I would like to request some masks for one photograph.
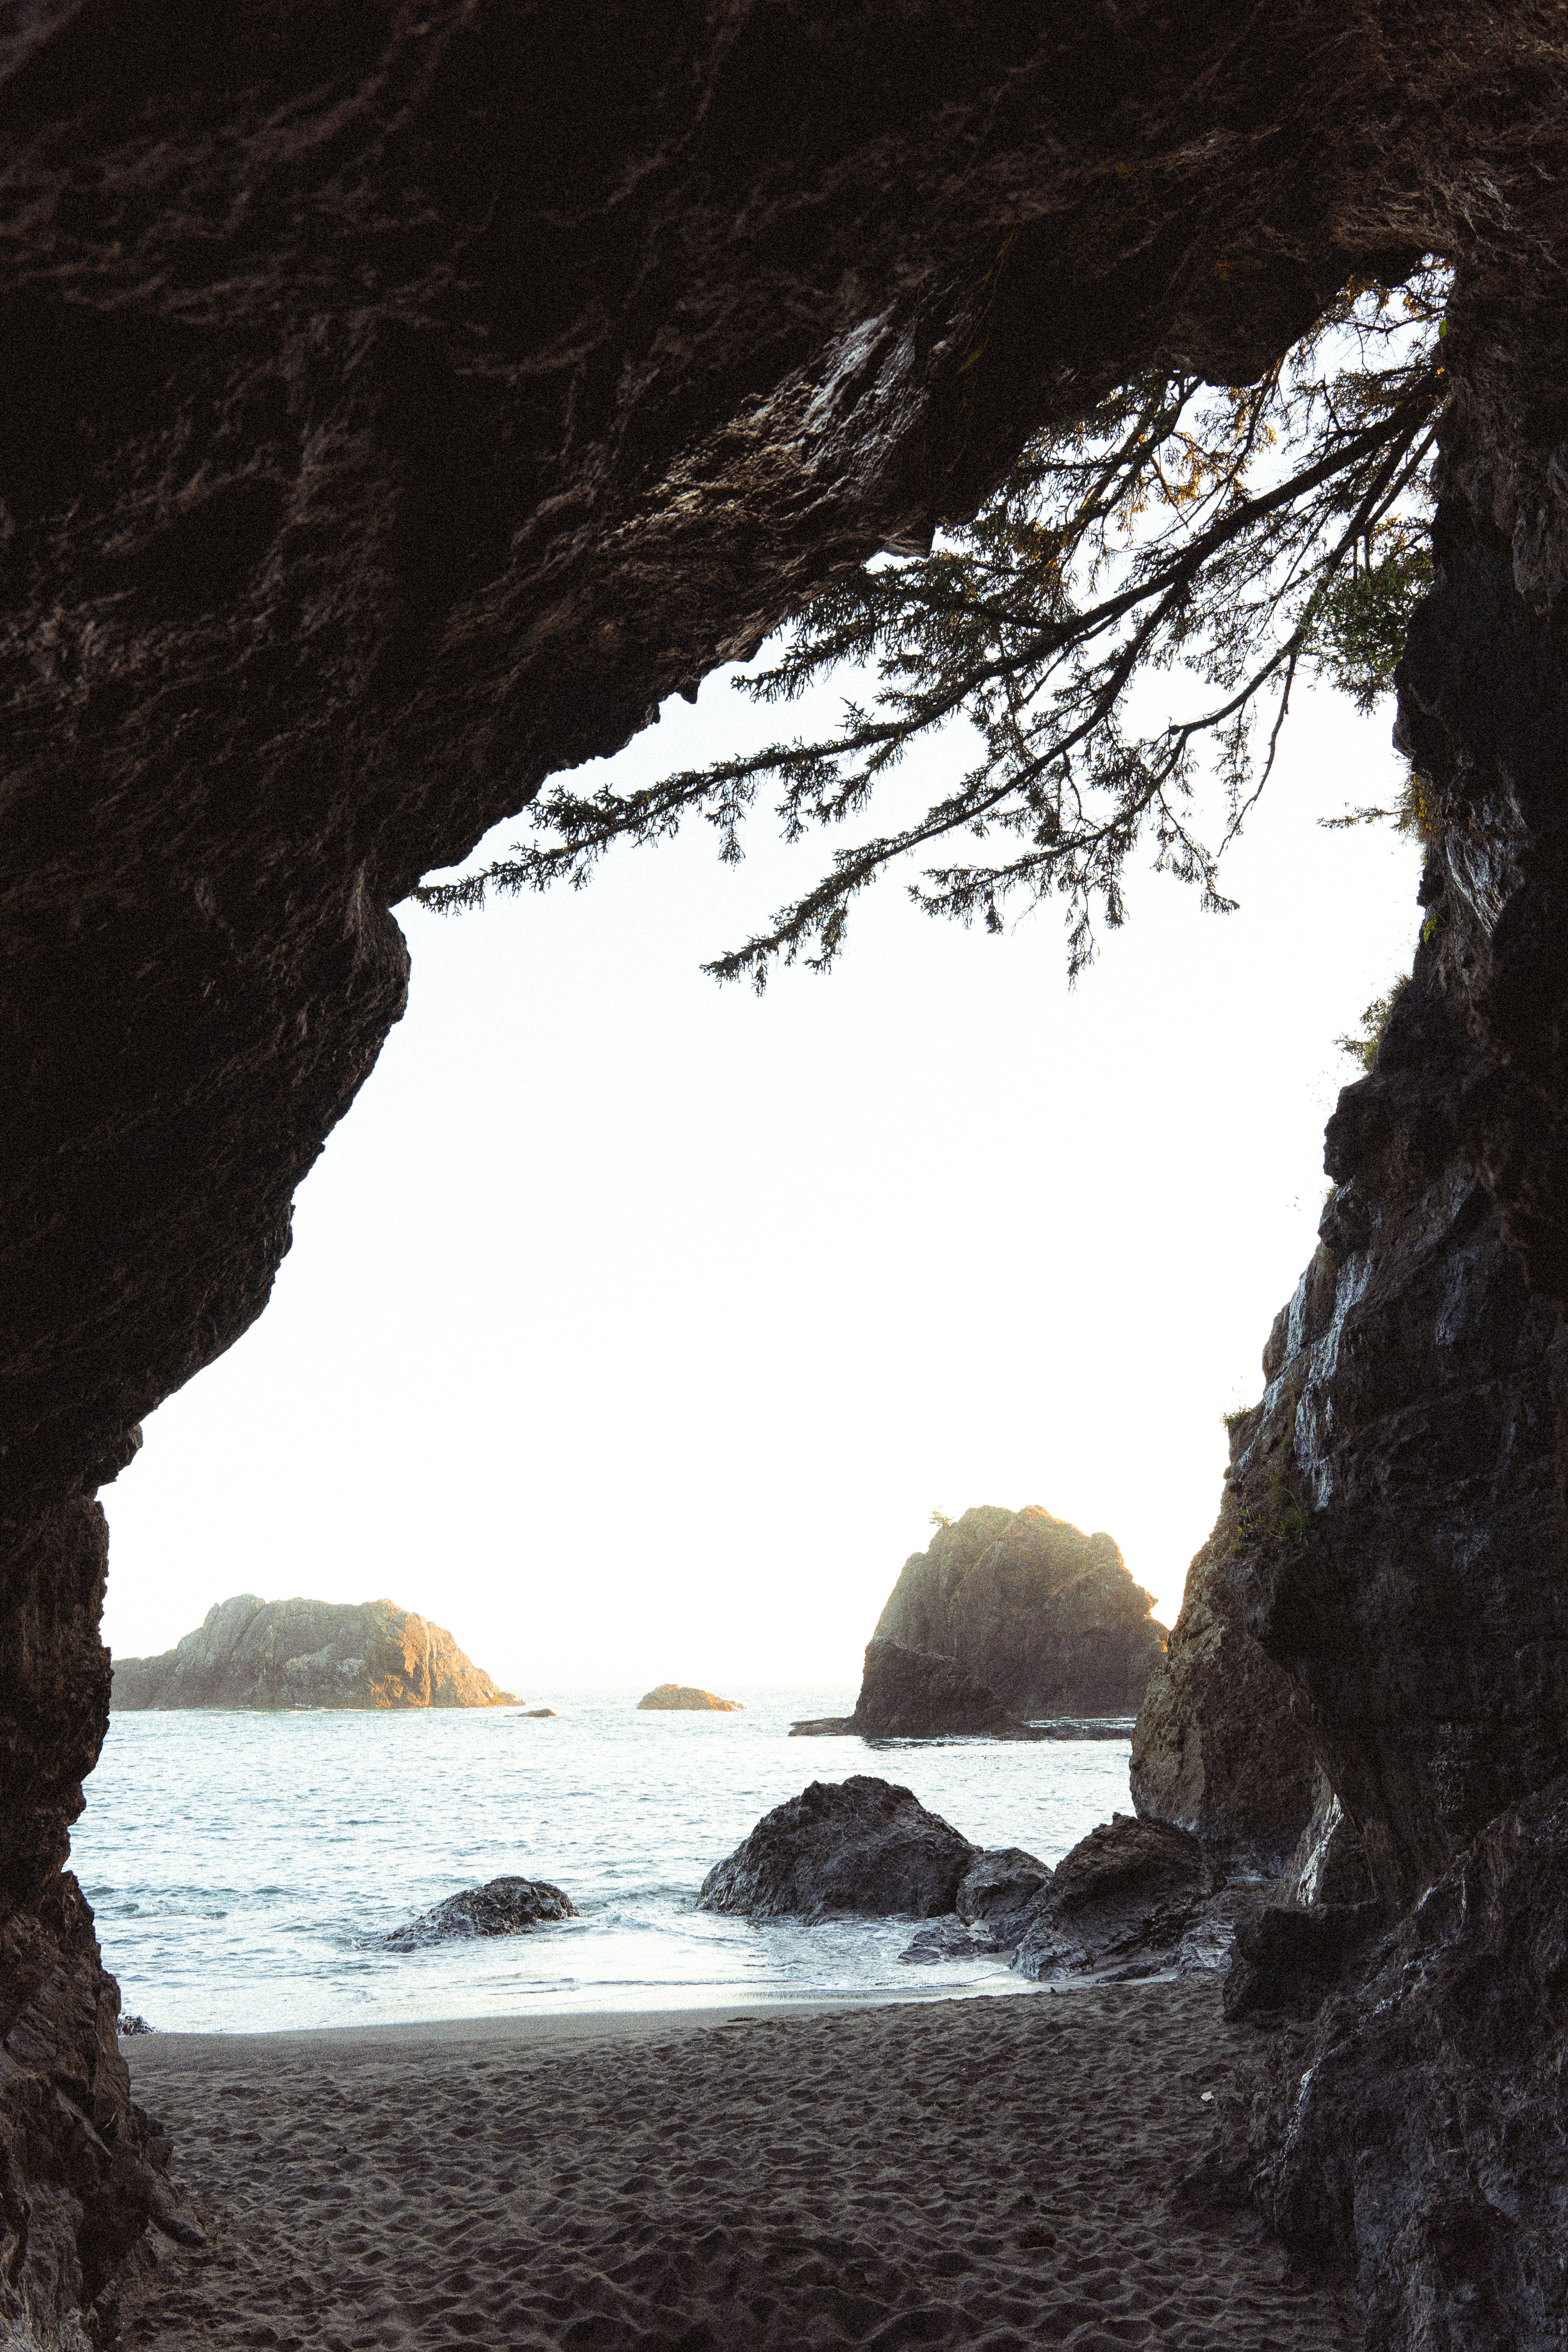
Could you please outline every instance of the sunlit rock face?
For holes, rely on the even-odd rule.
[[[729,1700],[699,1687],[667,1683],[654,1687],[637,1703],[639,1711],[664,1712],[744,1712],[743,1703]]]
[[[200,1627],[159,1656],[114,1659],[110,1706],[116,1710],[207,1707],[283,1708],[298,1706],[361,1709],[486,1706],[510,1703],[513,1699],[469,1660],[445,1629],[385,1600],[360,1604],[335,1604],[302,1600],[267,1602],[253,1595],[238,1595],[214,1606]]]
[[[927,1550],[909,1558],[877,1624],[876,1637],[910,1651],[950,1658],[1016,1715],[1032,1717],[1133,1714],[1142,1698],[1151,1671],[1164,1651],[1164,1630],[1150,1617],[1152,1596],[1135,1583],[1109,1534],[1088,1535],[1035,1506],[1017,1512],[981,1506],[938,1530]]]
[[[92,1493],[130,1458],[138,1420],[255,1318],[288,1243],[291,1193],[362,1083],[404,1001],[407,955],[389,908],[562,768],[617,748],[671,694],[752,645],[837,569],[971,510],[1028,432],[1152,363],[1241,381],[1275,361],[1350,271],[1443,249],[1465,266],[1452,360],[1466,404],[1452,477],[1474,561],[1454,550],[1415,696],[1458,743],[1489,691],[1548,711],[1516,772],[1486,751],[1443,835],[1453,889],[1503,892],[1466,1011],[1482,1056],[1462,1121],[1484,1185],[1537,1287],[1562,1288],[1556,710],[1509,654],[1513,614],[1548,669],[1558,572],[1560,335],[1542,325],[1556,214],[1559,29],[1546,9],[1412,5],[1394,24],[1360,6],[983,8],[943,0],[572,11],[484,0],[340,0],[194,12],[158,0],[40,0],[0,33],[5,236],[0,242],[0,543],[7,581],[0,681],[8,722],[0,849],[4,1258],[0,1499],[7,1639],[0,1669],[0,2017],[6,2021],[0,2324],[72,2346],[158,2198],[112,2037],[89,1924],[62,1864],[108,1714],[109,1664],[97,1640],[105,1532]],[[1405,1810],[1436,1852],[1486,1800],[1471,1792]],[[1264,1643],[1313,1666],[1290,1612],[1312,1595],[1278,1580]]]

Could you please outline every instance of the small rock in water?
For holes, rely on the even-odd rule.
[[[698,1687],[665,1683],[647,1692],[637,1703],[638,1711],[745,1712],[743,1703],[729,1700]]]
[[[554,1719],[557,1716],[557,1710],[546,1706],[523,1711],[528,1719]]]
[[[118,2032],[122,2036],[151,2034],[155,2030],[144,2017],[136,2013],[124,2013],[119,2019]]]
[[[900,1962],[910,1965],[931,1964],[951,1960],[998,1956],[998,1946],[987,1927],[967,1924],[955,1916],[942,1919],[920,1931],[900,1956]]]
[[[539,1924],[578,1916],[576,1907],[561,1889],[547,1882],[531,1882],[519,1876],[504,1876],[447,1898],[413,1922],[390,1933],[384,1939],[387,1948],[406,1950],[441,1939],[508,1935],[525,1931]]]

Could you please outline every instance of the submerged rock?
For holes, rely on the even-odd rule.
[[[335,1604],[304,1599],[268,1602],[254,1595],[238,1595],[209,1609],[201,1627],[183,1637],[174,1649],[155,1656],[114,1659],[110,1706],[117,1710],[202,1707],[375,1709],[410,1707],[476,1707],[514,1704],[513,1698],[468,1659],[446,1630],[385,1599],[359,1604]]]
[[[637,1703],[638,1711],[744,1711],[743,1703],[728,1700],[699,1688],[667,1682],[647,1692]]]
[[[1017,1511],[982,1506],[939,1530],[927,1549],[908,1559],[874,1632],[910,1651],[947,1657],[994,1694],[999,1704],[1016,1717],[1129,1715],[1137,1712],[1152,1671],[1164,1653],[1164,1630],[1149,1615],[1153,1597],[1133,1580],[1112,1538],[1103,1532],[1088,1535],[1035,1506]]]
[[[410,1924],[391,1932],[384,1940],[387,1948],[404,1950],[445,1939],[503,1936],[522,1932],[539,1925],[578,1916],[576,1907],[561,1889],[547,1882],[533,1882],[519,1876],[503,1876],[445,1899]]]
[[[1030,1735],[1058,1740],[1113,1740],[1131,1739],[1137,1721],[1137,1717],[1110,1715],[1086,1717],[1060,1717],[1029,1727]]]
[[[836,1917],[896,1916],[932,1918],[953,1912],[960,1884],[978,1851],[970,1841],[920,1803],[910,1790],[873,1777],[855,1775],[837,1785],[814,1781],[801,1794],[769,1812],[733,1853],[710,1871],[701,1886],[698,1907],[759,1917],[795,1915],[811,1923]]]

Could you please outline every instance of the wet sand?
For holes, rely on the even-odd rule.
[[[205,2250],[162,2249],[155,2273],[127,2293],[122,2316],[126,2347],[274,2347],[295,2352],[477,2346],[589,2352],[819,2352],[841,2347],[1072,2347],[1078,2352],[1166,2346],[1198,2352],[1336,2352],[1361,2340],[1348,2298],[1284,2282],[1282,2259],[1247,2217],[1221,2221],[1171,2208],[1170,2189],[1206,2146],[1216,2090],[1251,2045],[1248,2032],[1225,2026],[1212,1981],[953,2002],[588,2016],[260,2036],[163,2036],[128,2044],[137,2098],[174,2132],[175,2173],[211,2231]]]

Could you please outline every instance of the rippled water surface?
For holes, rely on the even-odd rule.
[[[1129,1805],[1127,1742],[911,1743],[787,1738],[791,1719],[847,1712],[851,1689],[741,1690],[744,1715],[639,1715],[634,1691],[544,1694],[556,1719],[531,1721],[520,1712],[116,1714],[74,1838],[74,1865],[96,1910],[106,1962],[121,1980],[124,2005],[163,2030],[267,2030],[567,2009],[653,2007],[833,1994],[1010,1991],[1019,1979],[995,1963],[901,1967],[908,1923],[757,1924],[696,1911],[700,1879],[770,1809],[811,1781],[868,1772],[901,1783],[978,1844],[1017,1844],[1053,1864],[1091,1826]],[[584,1916],[527,1935],[393,1954],[377,1940],[445,1895],[505,1873],[549,1879],[564,1888]]]

